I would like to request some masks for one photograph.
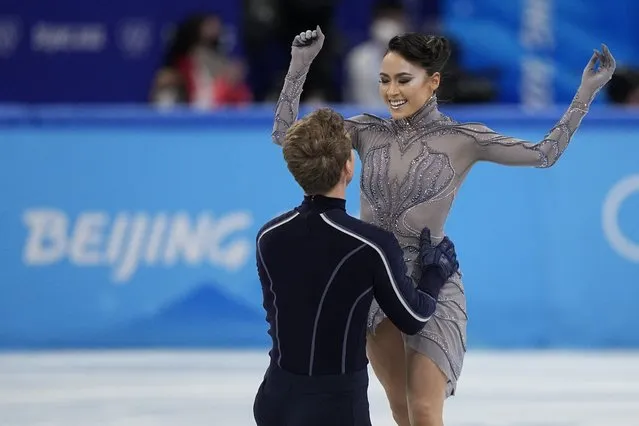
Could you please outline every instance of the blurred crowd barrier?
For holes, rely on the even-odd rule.
[[[271,142],[272,107],[203,113],[184,110],[165,112],[130,107],[16,107],[0,108],[0,347],[243,347],[268,345],[255,259],[255,236],[262,223],[300,203],[302,194],[285,167],[280,148]],[[470,347],[639,347],[637,302],[639,298],[639,112],[593,108],[560,161],[551,169],[517,168],[482,163],[475,166],[460,192],[445,230],[457,244],[468,300]],[[533,141],[540,141],[562,113],[561,108],[533,114],[510,107],[443,109],[459,121],[482,121],[499,132]],[[358,181],[349,188],[347,209],[358,215]],[[347,116],[360,112],[338,109]]]

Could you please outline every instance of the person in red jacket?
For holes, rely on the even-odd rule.
[[[230,59],[221,75],[214,80],[213,87],[214,104],[217,106],[232,105],[244,105],[252,102],[253,96],[251,91],[245,80],[246,72],[244,63],[238,59]]]

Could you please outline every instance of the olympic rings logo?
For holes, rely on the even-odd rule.
[[[612,248],[623,257],[628,260],[634,262],[639,263],[639,243],[630,240],[623,232],[619,223],[619,213],[623,204],[628,198],[634,194],[639,195],[639,175],[632,175],[621,180],[609,191],[603,204],[602,219],[603,230],[606,237]]]

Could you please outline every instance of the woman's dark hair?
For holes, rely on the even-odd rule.
[[[451,54],[450,42],[444,36],[427,35],[411,32],[395,36],[388,42],[388,52],[392,52],[401,56],[409,62],[420,65],[430,75],[436,72],[441,72],[445,66]]]
[[[166,50],[164,60],[164,65],[170,67],[176,66],[179,60],[191,50],[201,39],[201,30],[202,26],[206,20],[217,15],[203,12],[204,13],[196,13],[189,16],[178,25],[175,32],[170,41]]]

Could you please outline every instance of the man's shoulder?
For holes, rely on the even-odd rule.
[[[299,213],[296,209],[292,209],[273,218],[268,221],[261,227],[257,233],[256,239],[259,239],[263,235],[272,230],[273,230],[295,218]]]
[[[384,249],[395,240],[394,235],[388,231],[343,212],[326,212],[324,217],[328,224],[341,231],[375,248]]]

